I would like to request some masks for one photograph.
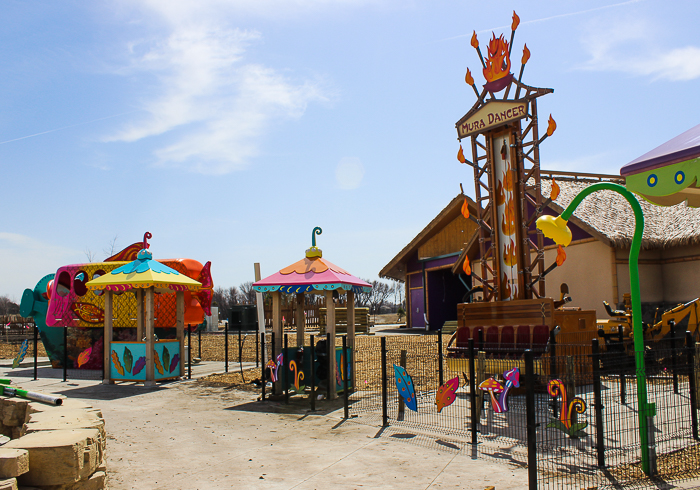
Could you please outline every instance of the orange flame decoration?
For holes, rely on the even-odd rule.
[[[510,284],[507,276],[504,272],[503,276],[504,290],[505,296],[506,298],[510,298],[512,293]]]
[[[510,200],[507,204],[504,213],[502,217],[501,230],[505,236],[509,236],[513,235],[516,230],[515,213],[514,201]]]
[[[566,254],[564,251],[563,247],[560,245],[558,245],[557,254],[556,260],[557,266],[560,266],[565,262],[566,258]]]
[[[557,127],[556,123],[551,114],[550,114],[548,122],[547,135],[548,136],[552,136],[552,135],[555,131]]]
[[[488,83],[506,77],[510,72],[509,44],[502,35],[496,38],[494,33],[489,43],[488,50],[488,57],[486,61],[486,68],[483,69],[484,76]]]
[[[518,259],[516,251],[516,246],[513,240],[511,238],[510,245],[504,245],[504,253],[503,260],[506,266],[511,267],[515,267],[518,263]]]
[[[465,196],[463,204],[461,208],[461,212],[465,219],[469,219],[470,213],[469,215],[469,211],[467,199]]]
[[[528,49],[526,44],[524,45],[523,54],[521,60],[522,65],[524,65],[529,61],[530,57],[531,54],[529,49]]]
[[[554,201],[555,200],[556,200],[560,193],[560,188],[554,179],[552,179],[552,184],[550,194],[550,200]]]
[[[496,198],[497,206],[503,205],[505,202],[505,193],[503,189],[503,185],[501,180],[499,180],[497,184],[497,193]]]
[[[472,85],[474,84],[474,80],[469,69],[468,68],[465,77],[465,81],[468,85]]]
[[[479,43],[477,38],[475,30],[473,31],[473,35],[471,39],[471,46],[476,49],[479,47]]]
[[[465,159],[462,146],[460,144],[460,146],[457,157],[460,162],[462,163],[466,163],[466,159]]]
[[[466,275],[471,275],[472,273],[472,268],[471,270],[470,264],[468,258],[465,257],[465,259],[463,265],[463,270]]]
[[[508,165],[508,169],[504,172],[504,187],[505,191],[510,192],[514,191],[513,190],[513,173],[510,168],[510,165]]]
[[[517,15],[515,11],[513,11],[512,23],[511,27],[512,31],[515,31],[519,25],[520,21],[520,19],[518,15]]]

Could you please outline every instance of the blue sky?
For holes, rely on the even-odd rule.
[[[114,237],[119,250],[151,231],[155,258],[187,257],[211,262],[215,285],[232,286],[253,279],[253,262],[260,262],[264,277],[303,257],[315,225],[324,228],[317,242],[327,258],[356,275],[371,279],[457,194],[460,181],[472,194],[472,172],[458,163],[455,122],[471,108],[476,98],[463,79],[469,67],[479,87],[483,83],[478,56],[468,43],[475,29],[483,47],[492,31],[509,35],[513,9],[521,18],[513,49],[513,71],[517,72],[524,42],[532,53],[522,80],[529,85],[554,88],[554,93],[540,99],[538,106],[543,120],[551,112],[559,128],[541,147],[542,168],[617,174],[621,166],[698,123],[697,97],[700,74],[699,2],[623,1],[486,2],[427,0],[163,0],[80,2],[4,1],[0,45],[0,162],[2,189],[0,232],[0,292],[19,301],[22,291],[65,264],[86,262],[86,249],[101,260]]]

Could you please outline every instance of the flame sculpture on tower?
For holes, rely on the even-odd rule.
[[[477,51],[485,81],[481,90],[477,87],[471,70],[467,69],[465,81],[473,90],[477,98],[476,104],[456,123],[459,141],[468,140],[472,159],[467,158],[461,144],[458,153],[459,162],[472,166],[474,172],[477,215],[470,217],[478,223],[480,236],[478,256],[472,259],[479,267],[467,264],[470,259],[466,250],[461,259],[465,261],[461,269],[471,274],[473,286],[482,286],[482,301],[501,301],[538,298],[545,296],[544,277],[553,267],[545,269],[543,236],[533,224],[549,201],[556,199],[554,184],[549,200],[541,196],[539,149],[541,143],[555,132],[556,124],[550,114],[546,133],[540,137],[538,124],[537,97],[553,92],[552,89],[531,87],[522,82],[525,67],[531,55],[527,45],[523,46],[520,69],[517,79],[511,72],[511,56],[515,34],[520,22],[519,16],[513,11],[510,39],[493,33],[486,47],[485,59],[475,30],[469,43]]]

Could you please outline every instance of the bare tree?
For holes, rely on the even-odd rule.
[[[256,292],[253,287],[253,282],[251,281],[241,283],[240,288],[241,298],[244,304],[256,304]]]
[[[116,247],[117,240],[119,236],[115,234],[115,235],[112,240],[108,243],[107,248],[103,249],[104,254],[105,252],[106,258],[108,258],[112,256],[118,251]]]
[[[89,263],[91,263],[95,261],[95,253],[93,252],[88,248],[87,247],[84,251],[85,256],[86,256],[88,264]]]
[[[5,296],[0,296],[0,315],[18,314],[20,309],[18,305],[12,301],[9,297]]]

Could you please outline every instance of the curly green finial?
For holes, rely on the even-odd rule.
[[[318,258],[322,257],[322,252],[316,245],[316,235],[322,234],[322,229],[319,227],[315,227],[312,232],[312,245],[310,249],[306,250],[306,257],[311,259]]]
[[[312,231],[312,247],[316,247],[316,235],[318,235],[322,234],[322,229],[319,227],[315,227]]]

